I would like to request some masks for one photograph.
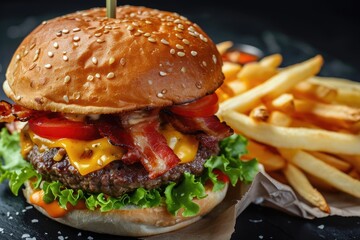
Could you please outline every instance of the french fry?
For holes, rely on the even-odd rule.
[[[259,142],[268,144],[268,145],[281,148],[288,148],[309,150],[316,151],[322,151],[331,153],[335,153],[355,155],[360,155],[360,136],[318,129],[296,128],[292,128],[276,126],[263,122],[258,122],[243,114],[233,111],[229,111],[223,115],[223,120],[232,127],[235,131],[240,133]]]
[[[360,156],[354,156],[342,154],[338,154],[337,156],[342,159],[349,163],[350,164],[359,172],[360,172]]]
[[[225,83],[226,83],[235,79],[239,71],[241,70],[242,66],[240,64],[229,62],[224,62],[222,68],[222,72],[224,73],[225,79]]]
[[[277,74],[278,70],[275,68],[270,67],[261,65],[260,64],[259,62],[251,62],[244,65],[241,71],[237,74],[237,78],[244,82],[245,82],[249,89],[250,88],[251,88],[262,83],[270,78],[276,74]]]
[[[301,82],[295,86],[293,90],[293,94],[298,98],[306,98],[308,99],[320,101],[326,103],[330,103],[334,101],[336,99],[337,95],[337,89],[322,85],[313,84],[308,81],[303,81],[305,82]]]
[[[333,156],[325,153],[319,152],[314,152],[310,151],[308,153],[320,160],[323,161],[331,166],[332,166],[343,172],[348,172],[351,168],[351,164],[350,164],[347,162]]]
[[[278,97],[272,100],[270,104],[271,108],[273,109],[280,110],[286,112],[293,112],[295,107],[294,104],[294,97],[293,95],[288,93],[283,93],[285,94],[282,94]]]
[[[272,55],[267,56],[263,58],[259,61],[259,63],[260,65],[265,67],[274,68],[274,69],[279,67],[283,60],[282,55],[278,54],[274,54]]]
[[[222,55],[233,46],[233,42],[231,41],[226,41],[216,44],[216,46],[220,54]]]
[[[360,198],[360,181],[357,180],[344,173],[309,154],[301,150],[282,149],[278,149],[282,156],[288,160],[291,163],[295,165],[304,171],[319,178],[320,179],[325,182],[341,191],[345,192],[353,196]]]
[[[267,121],[267,120],[269,117],[269,112],[265,105],[261,105],[252,109],[249,115],[252,118],[258,121]]]
[[[307,178],[314,187],[319,190],[329,192],[337,192],[340,190],[338,190],[332,186],[315,176],[305,173]]]
[[[288,164],[286,168],[283,171],[285,176],[290,184],[294,189],[297,193],[310,203],[326,213],[330,213],[330,208],[325,199],[323,195],[313,187],[309,181],[304,173],[292,164]]]
[[[249,139],[247,147],[248,151],[248,154],[244,155],[246,159],[247,158],[250,159],[257,158],[260,163],[264,165],[265,170],[270,172],[282,169],[285,167],[285,159],[273,150],[266,146],[255,142],[250,140]]]
[[[345,79],[338,78],[320,77],[313,77],[308,80],[310,83],[325,86],[336,89],[337,93],[336,97],[334,101],[340,104],[343,104],[354,107],[360,107],[360,83]]]
[[[270,124],[277,126],[289,126],[291,125],[293,121],[291,117],[281,112],[277,111],[272,111],[267,122]]]
[[[227,88],[231,90],[233,96],[236,96],[242,93],[243,93],[248,90],[248,86],[243,82],[239,81],[232,81],[227,84]]]
[[[356,108],[350,107],[343,105],[328,104],[320,103],[312,101],[295,99],[294,102],[296,112],[304,114],[311,114],[322,118],[339,120],[352,122],[356,122],[360,121],[360,108]]]
[[[260,99],[266,96],[268,98],[273,99],[292,88],[296,84],[318,73],[322,65],[323,61],[322,57],[318,55],[318,56],[306,61],[292,66],[280,72],[262,84],[255,87],[239,95],[227,100],[220,104],[220,108],[218,113],[221,117],[226,112],[230,110],[236,110],[240,112],[245,112],[249,110],[260,103]]]

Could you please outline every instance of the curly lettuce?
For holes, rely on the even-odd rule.
[[[2,160],[2,166],[0,166],[0,182],[8,180],[11,191],[16,195],[25,181],[32,179],[34,183],[34,187],[44,191],[44,196],[43,200],[48,203],[57,200],[62,208],[66,209],[69,203],[74,206],[83,200],[89,210],[99,210],[104,212],[116,209],[120,209],[125,206],[132,205],[142,208],[147,208],[165,205],[168,211],[175,216],[181,208],[183,216],[187,217],[196,215],[200,211],[200,207],[192,199],[200,199],[206,197],[205,187],[204,186],[207,181],[213,182],[213,191],[221,190],[226,184],[218,178],[214,170],[219,170],[229,178],[231,184],[235,186],[238,181],[251,182],[258,171],[257,160],[245,161],[240,161],[240,157],[247,152],[246,147],[247,141],[244,137],[237,135],[233,135],[223,140],[219,143],[220,151],[219,155],[210,157],[206,162],[203,176],[197,177],[189,173],[184,173],[183,180],[178,183],[171,182],[167,185],[157,189],[147,190],[143,188],[138,188],[134,192],[125,194],[120,197],[114,197],[108,196],[102,193],[98,194],[93,194],[85,192],[81,190],[75,190],[67,188],[58,181],[49,182],[41,179],[41,175],[37,173],[30,164],[23,159],[20,153],[19,137],[19,133],[11,134],[4,128],[0,134],[0,157]]]

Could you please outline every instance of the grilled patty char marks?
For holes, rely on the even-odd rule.
[[[140,187],[147,189],[154,189],[170,182],[177,182],[182,179],[184,172],[189,172],[196,175],[201,175],[204,168],[205,161],[212,155],[216,155],[219,150],[217,142],[212,141],[212,146],[201,144],[204,139],[199,138],[200,142],[198,151],[194,161],[176,166],[168,172],[157,178],[153,179],[149,179],[147,172],[140,162],[129,165],[125,164],[121,161],[113,161],[102,169],[96,171],[83,176],[70,163],[67,155],[60,161],[54,161],[53,158],[59,149],[55,148],[40,152],[36,144],[27,156],[28,161],[44,176],[44,179],[53,181],[57,180],[61,182],[66,186],[73,189],[81,189],[87,192],[96,193],[102,193],[116,197],[120,196],[127,192],[131,192]]]

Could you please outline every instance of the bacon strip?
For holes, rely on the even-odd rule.
[[[149,122],[142,122],[135,125],[130,128],[130,131],[136,145],[140,148],[143,153],[145,157],[141,159],[141,163],[149,173],[149,178],[153,179],[160,176],[174,167],[181,161],[175,154],[172,149],[168,146],[165,137],[158,131],[159,125],[159,120]]]
[[[0,102],[0,122],[12,122],[16,120],[21,121],[26,121],[30,119],[30,118],[35,112],[34,110],[28,109],[16,104],[13,105],[3,100],[1,101]]]
[[[116,121],[114,117],[110,118],[111,117],[102,117],[101,119],[95,122],[101,136],[103,137],[107,137],[111,143],[116,146],[119,146],[127,150],[127,151],[123,156],[121,160],[127,164],[132,164],[139,161],[143,156],[137,146],[135,146],[134,141],[131,135],[121,125],[120,121]]]
[[[220,121],[216,116],[191,118],[185,117],[170,113],[164,113],[163,115],[166,119],[166,120],[172,124],[174,128],[181,132],[190,134],[205,133],[213,137],[218,141],[227,137],[233,134],[233,130],[224,122],[220,122]]]

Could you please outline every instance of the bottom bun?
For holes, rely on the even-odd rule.
[[[81,210],[72,210],[63,217],[59,218],[51,218],[44,209],[36,205],[33,206],[48,217],[61,223],[78,229],[101,233],[124,236],[132,236],[134,237],[147,236],[169,232],[185,227],[201,219],[201,217],[208,213],[223,200],[227,192],[228,184],[221,190],[213,193],[210,186],[206,186],[206,192],[208,196],[206,198],[193,200],[200,206],[200,212],[195,217],[183,217],[181,209],[176,216],[171,215],[167,210],[165,206],[150,208],[127,207],[122,209],[105,212],[98,210],[92,211],[87,209]],[[30,204],[29,198],[33,192],[30,182],[25,183],[24,195]]]

